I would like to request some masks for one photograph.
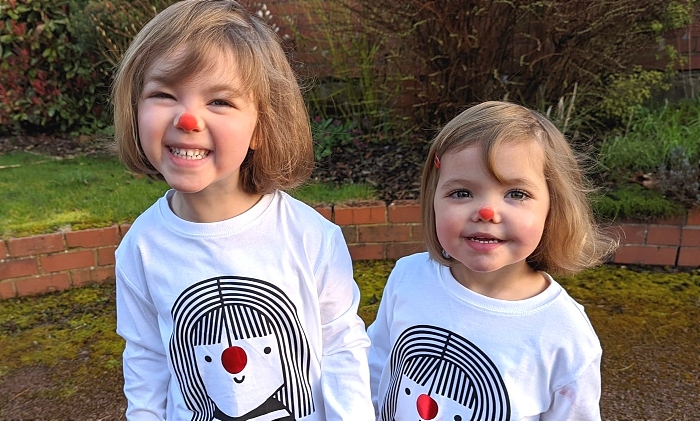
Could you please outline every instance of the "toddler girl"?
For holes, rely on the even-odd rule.
[[[353,279],[351,261],[341,230],[306,205],[281,192],[305,181],[312,170],[313,158],[309,120],[298,85],[275,33],[233,0],[185,0],[168,7],[147,24],[134,39],[118,68],[113,89],[116,140],[122,162],[132,171],[165,180],[172,189],[136,219],[116,252],[117,302],[117,331],[126,341],[123,358],[128,420],[374,420],[370,396],[367,357],[368,339],[358,314],[359,291]]]
[[[590,421],[599,419],[601,345],[584,311],[550,275],[569,274],[600,263],[616,244],[595,225],[585,195],[584,177],[572,151],[562,134],[540,114],[511,103],[487,102],[464,111],[445,126],[433,142],[423,170],[421,200],[423,227],[428,251],[400,259],[390,275],[375,321],[369,328],[372,395],[379,421],[454,420],[573,420]]]

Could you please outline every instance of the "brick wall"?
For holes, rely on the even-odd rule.
[[[0,299],[33,295],[114,280],[114,250],[130,225],[126,225],[80,231],[48,234],[0,241]],[[347,206],[318,206],[317,211],[340,226],[345,236],[353,260],[394,259],[423,250],[419,205],[414,201],[400,201],[388,205],[379,201]],[[695,267],[700,267],[700,209],[696,209],[686,216],[664,221],[649,223],[622,222],[616,226],[622,240],[622,244],[612,259],[613,263]]]
[[[655,55],[661,53],[663,45],[670,45],[674,47],[678,54],[686,60],[682,65],[676,64],[676,70],[683,70],[687,71],[700,70],[700,22],[694,22],[687,27],[673,31],[665,35],[663,39],[663,44],[652,46],[648,51],[640,53],[639,60],[639,64],[646,68],[663,70],[666,66],[666,62],[656,60]]]

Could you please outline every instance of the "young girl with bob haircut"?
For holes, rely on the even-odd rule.
[[[433,141],[423,171],[421,191],[422,220],[427,251],[400,259],[389,277],[375,322],[367,329],[372,343],[370,350],[370,371],[373,402],[379,420],[569,420],[599,420],[601,345],[583,309],[550,275],[571,274],[602,263],[617,243],[596,225],[586,197],[587,182],[573,150],[558,129],[542,115],[521,106],[504,102],[486,102],[467,109],[447,124]]]
[[[120,158],[131,171],[166,181],[172,189],[136,219],[116,251],[117,305],[117,331],[126,341],[123,359],[128,420],[373,420],[366,349],[370,346],[358,312],[359,290],[353,279],[351,259],[341,231],[308,206],[282,192],[306,181],[313,167],[312,142],[308,116],[298,84],[274,31],[233,0],[184,0],[164,9],[139,32],[121,60],[113,86],[115,136]]]

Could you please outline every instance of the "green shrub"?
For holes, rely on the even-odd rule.
[[[178,0],[110,0],[106,1],[88,0],[82,11],[72,16],[73,24],[77,29],[78,43],[87,50],[97,53],[102,61],[100,68],[103,74],[109,75],[116,66],[133,38],[144,25],[160,11]]]
[[[700,205],[700,160],[692,158],[688,152],[681,146],[677,146],[670,151],[667,160],[659,167],[658,174],[658,188],[668,197],[689,206]]]
[[[598,103],[604,95],[609,77],[614,75],[624,81],[635,72],[640,46],[649,46],[650,51],[664,32],[689,24],[697,5],[697,1],[619,0],[612,6],[608,0],[565,0],[506,2],[438,0],[339,0],[341,7],[353,11],[359,17],[346,24],[340,22],[335,29],[337,34],[364,32],[371,40],[382,43],[373,55],[379,60],[369,62],[361,55],[354,54],[345,63],[368,63],[375,80],[384,86],[374,91],[394,94],[386,103],[410,102],[403,116],[419,127],[437,127],[450,119],[467,106],[478,101],[507,98],[533,107],[540,103],[553,104],[570,93],[574,84],[578,84],[581,108],[586,109]],[[678,58],[664,51],[665,59]]]
[[[621,184],[611,191],[603,195],[595,196],[592,200],[592,205],[597,216],[607,220],[631,219],[635,220],[648,221],[684,214],[685,210],[683,206],[669,200],[660,191],[646,188],[638,184]]]
[[[98,60],[94,52],[84,51],[76,44],[70,17],[71,8],[67,1],[45,0],[11,0],[0,3],[0,121],[0,134],[23,132],[67,132],[76,130],[89,131],[104,127],[109,120],[106,92],[107,82],[94,68]]]
[[[362,135],[361,131],[353,121],[344,122],[331,118],[322,119],[319,115],[311,121],[311,127],[314,143],[314,155],[317,162],[332,154],[335,148],[344,146],[354,142],[359,142]]]
[[[318,116],[324,120],[335,119],[350,121],[367,132],[385,129],[390,123],[392,102],[390,98],[394,93],[386,82],[386,74],[378,72],[383,62],[382,50],[387,36],[373,31],[361,14],[341,2],[330,2],[323,0],[298,0],[298,14],[284,16],[284,25],[290,28],[295,51],[298,55],[294,61],[299,74],[309,82],[305,97],[311,115]]]
[[[662,90],[667,90],[670,88],[669,79],[669,74],[664,72],[652,70],[642,70],[641,66],[635,66],[633,72],[626,74],[615,74],[610,76],[608,81],[606,90],[598,109],[598,112],[604,117],[610,118],[619,121],[626,122],[640,112],[647,101],[651,98],[653,93]]]
[[[643,108],[632,118],[624,132],[612,133],[603,140],[598,158],[602,169],[611,180],[622,180],[631,178],[635,173],[654,173],[663,165],[669,165],[670,153],[677,148],[681,148],[691,162],[697,163],[700,158],[700,100],[682,102],[677,105],[666,105],[660,108],[651,110]],[[689,184],[698,180],[688,180]]]

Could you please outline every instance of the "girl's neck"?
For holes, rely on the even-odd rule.
[[[262,198],[262,194],[252,194],[243,192],[239,190],[236,194],[208,194],[207,192],[187,193],[176,191],[171,198],[169,204],[172,211],[179,217],[190,222],[203,223],[208,223],[217,222],[229,219],[239,215],[245,212],[251,208]]]
[[[524,261],[490,272],[474,272],[459,262],[450,268],[452,274],[461,285],[479,294],[492,298],[510,301],[522,300],[533,297],[541,293],[549,286],[549,282],[544,275],[530,268]]]

